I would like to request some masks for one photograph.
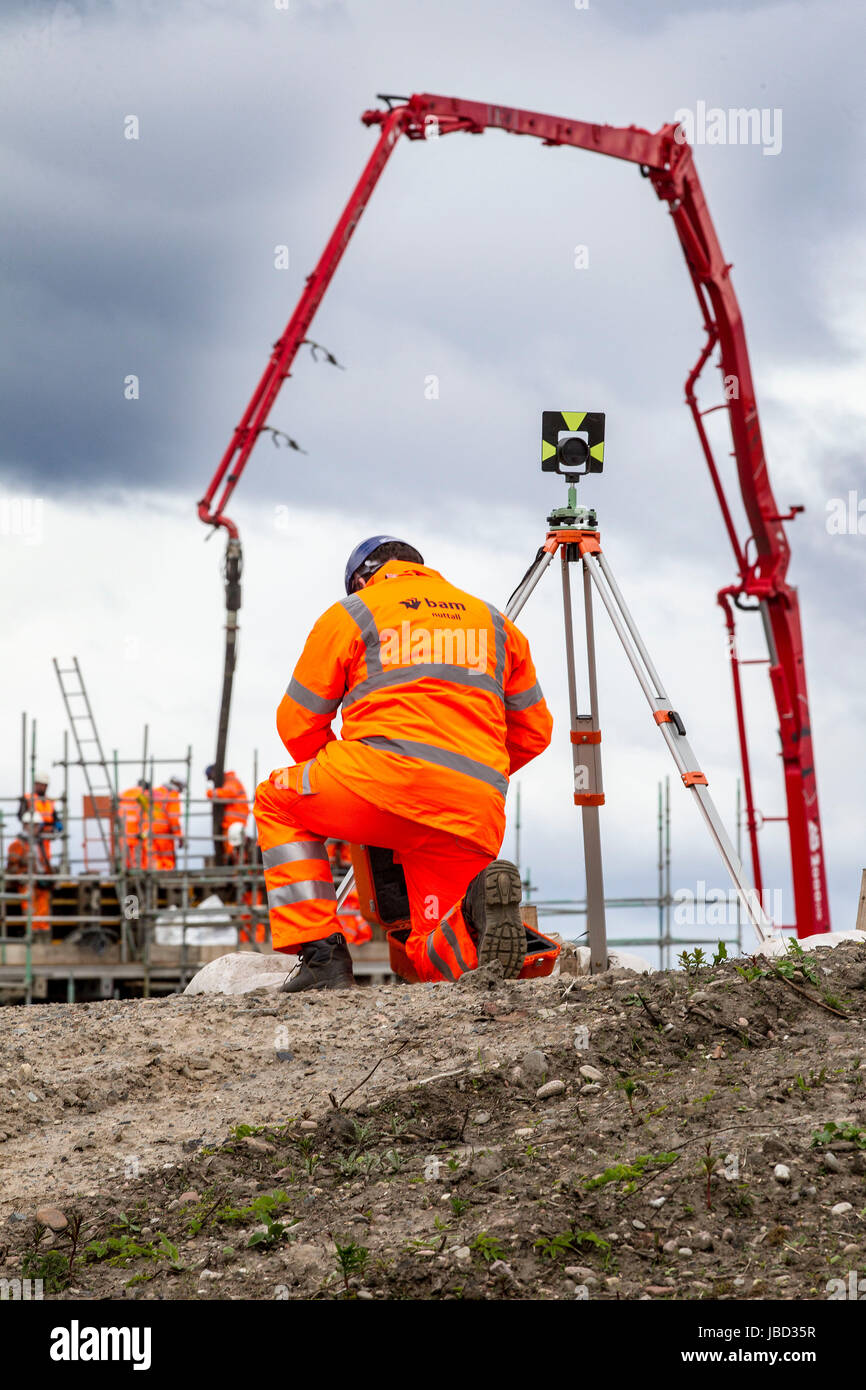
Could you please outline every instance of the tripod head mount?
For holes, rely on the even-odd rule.
[[[577,504],[577,482],[571,481],[568,487],[568,500],[565,506],[554,509],[547,517],[548,526],[552,529],[597,529],[597,515],[595,509],[582,506]]]

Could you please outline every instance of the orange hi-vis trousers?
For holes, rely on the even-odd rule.
[[[455,834],[399,817],[355,795],[313,759],[275,772],[257,788],[254,809],[267,886],[273,950],[296,954],[303,944],[341,930],[325,837],[391,848],[406,877],[412,926],[404,948],[419,981],[452,981],[478,965],[477,950],[458,906],[470,881],[491,862],[492,854]]]

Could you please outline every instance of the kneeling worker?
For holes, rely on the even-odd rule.
[[[519,975],[526,952],[519,873],[514,865],[496,859],[505,829],[505,798],[509,776],[548,747],[553,723],[537,682],[527,640],[499,610],[448,583],[413,547],[392,537],[375,536],[356,546],[346,567],[346,598],[332,605],[314,625],[277,712],[277,729],[296,765],[274,771],[257,789],[254,811],[263,858],[274,950],[301,955],[301,967],[284,988],[288,991],[352,986],[351,958],[336,915],[335,891],[324,841],[327,837],[391,849],[406,875],[412,926],[405,949],[418,980],[453,980],[480,964],[500,960],[509,979]],[[330,724],[341,705],[343,720],[339,741]]]

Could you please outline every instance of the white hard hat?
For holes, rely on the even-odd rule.
[[[38,828],[44,824],[44,818],[40,813],[34,812],[27,812],[20,817],[22,827],[26,829]]]
[[[228,827],[226,839],[229,845],[236,848],[242,845],[244,838],[244,824],[239,821],[235,821]]]
[[[50,780],[50,774],[44,771],[39,771],[34,774],[34,784],[48,784]]]

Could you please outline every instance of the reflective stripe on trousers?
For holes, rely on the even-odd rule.
[[[428,935],[425,948],[428,962],[441,977],[447,980],[455,981],[463,974],[477,967],[478,960],[475,946],[458,909],[450,918],[443,921]]]

